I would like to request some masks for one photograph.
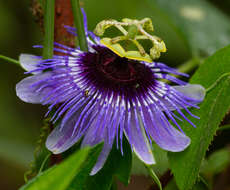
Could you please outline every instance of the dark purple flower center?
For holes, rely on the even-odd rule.
[[[129,96],[137,93],[138,92],[144,92],[149,86],[153,85],[154,80],[154,76],[152,70],[148,67],[140,62],[122,57],[119,56],[107,48],[99,46],[95,46],[96,53],[86,52],[82,58],[82,61],[84,65],[84,73],[88,73],[85,76],[95,85],[100,89],[107,90],[105,89],[110,89],[116,92],[124,94]]]

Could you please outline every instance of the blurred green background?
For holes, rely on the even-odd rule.
[[[172,66],[177,66],[195,57],[202,58],[212,54],[218,49],[227,45],[230,43],[230,22],[229,18],[230,10],[230,0],[212,0],[208,1],[202,0],[117,0],[110,1],[106,0],[84,0],[83,3],[88,16],[89,28],[93,29],[100,20],[109,18],[120,19],[125,17],[134,18],[139,18],[150,17],[153,21],[156,33],[159,36],[165,41],[168,50],[160,60]],[[24,172],[29,169],[29,164],[33,159],[33,153],[42,123],[43,118],[46,108],[39,105],[26,104],[17,98],[15,92],[15,84],[24,78],[23,70],[19,67],[10,63],[0,61],[0,143],[0,189],[7,190],[12,190],[16,189],[24,183],[23,176]],[[11,1],[0,0],[0,21],[1,25],[0,34],[0,54],[8,56],[17,59],[20,53],[24,53],[39,54],[40,52],[31,47],[36,44],[42,44],[43,39],[41,31],[39,27],[31,13],[31,3],[29,0]],[[225,142],[218,148],[225,146]],[[150,182],[143,180],[143,184]]]

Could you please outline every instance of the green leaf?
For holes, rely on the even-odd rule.
[[[210,55],[220,48],[222,48],[228,44],[230,40],[230,34],[229,36],[230,28],[230,20],[219,10],[206,1],[202,0],[175,0],[171,1],[167,0],[148,0],[153,6],[158,13],[160,9],[167,19],[172,21],[185,35],[190,45],[193,54],[198,55],[205,53]]]
[[[152,145],[153,149],[152,150],[154,157],[157,163],[151,166],[155,173],[159,176],[163,175],[168,169],[169,167],[168,159],[167,155],[167,151],[164,150],[157,145],[158,144],[153,143]],[[132,169],[131,171],[132,175],[143,175],[148,176],[149,174],[146,168],[141,160],[133,153]]]
[[[193,186],[192,190],[209,190],[210,188],[209,189],[205,181],[203,180],[205,179],[200,178],[200,180]],[[174,179],[172,179],[167,185],[164,189],[165,190],[178,190],[178,188],[176,184]]]
[[[155,164],[152,166],[154,171],[156,172],[156,174],[161,176],[162,175],[168,170],[169,166],[169,164],[167,156],[167,151],[164,150],[157,145],[158,144],[153,143],[153,154],[156,160],[156,164]]]
[[[206,181],[201,177],[200,178],[192,188],[192,190],[209,190],[210,189]]]
[[[230,76],[225,76],[227,77],[222,78],[213,89],[208,92],[202,104],[200,104],[200,109],[191,109],[192,113],[200,117],[200,121],[189,116],[188,117],[198,128],[193,128],[187,123],[180,124],[183,128],[184,132],[191,138],[191,144],[185,151],[178,153],[169,153],[169,159],[172,171],[175,177],[176,182],[180,190],[187,190],[191,188],[195,182],[198,175],[201,162],[205,155],[205,153],[212,140],[221,121],[230,108]],[[229,46],[219,51],[212,56],[206,59],[204,63],[200,67],[192,78],[190,82],[200,84],[207,88],[217,81],[221,76],[229,72],[230,72],[230,46]]]
[[[49,169],[44,172],[43,172],[28,182],[27,184],[20,188],[20,190],[66,190],[71,183],[77,174],[78,175],[84,165],[86,161],[90,163],[90,160],[95,158],[90,157],[92,152],[97,153],[95,152],[100,152],[101,149],[97,146],[96,147],[92,149],[88,147],[82,149],[76,152],[60,164]]]
[[[132,156],[132,165],[131,174],[134,175],[139,175],[139,176],[141,175],[148,176],[149,174],[147,170],[146,169],[146,168],[141,160],[137,157],[135,153],[133,151]],[[158,165],[157,159],[156,162],[157,163],[156,166]],[[155,154],[154,155],[155,157]],[[156,157],[155,158],[156,160]]]
[[[165,188],[163,189],[166,190],[178,190],[178,188],[176,184],[174,179],[173,179],[170,181],[169,182]]]
[[[218,129],[219,131],[228,130],[230,129],[230,124],[226,124],[228,125],[224,125],[222,126]]]
[[[202,168],[202,173],[204,173],[208,175],[213,175],[217,174],[221,172],[227,167],[230,162],[230,150],[228,148],[224,148],[224,149],[219,150],[215,152],[210,155]]]
[[[194,185],[192,190],[209,190],[209,189],[206,185],[201,182],[197,183]]]
[[[111,187],[115,176],[116,177],[120,180],[120,181],[126,185],[128,185],[130,177],[130,174],[132,162],[132,154],[131,149],[127,140],[124,140],[123,145],[124,154],[122,155],[120,150],[117,149],[115,143],[112,150],[113,151],[111,151],[107,160],[102,170],[99,171],[96,175],[88,177],[88,178],[83,188],[78,188],[81,190],[110,190]]]
[[[82,165],[79,172],[78,173],[74,178],[71,184],[68,188],[68,190],[79,190],[84,189],[85,183],[86,183],[90,173],[95,164],[96,164],[99,154],[101,151],[103,143],[102,143],[98,145],[97,145],[94,151],[91,151],[87,157],[91,159],[86,159],[84,163]]]

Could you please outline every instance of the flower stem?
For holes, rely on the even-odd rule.
[[[84,51],[88,51],[88,49],[86,37],[84,29],[84,27],[82,13],[80,7],[79,0],[71,0],[72,10],[73,12],[74,22],[77,32],[79,45],[81,50]]]
[[[149,174],[157,185],[158,185],[159,189],[162,190],[162,186],[160,181],[156,174],[154,172],[152,167],[150,166],[152,165],[149,165],[145,164],[146,169],[147,169]]]
[[[44,42],[43,55],[43,59],[48,59],[53,57],[53,53],[54,35],[54,18],[55,4],[55,0],[46,0],[45,2],[45,6],[44,23],[44,31],[45,29]]]
[[[51,153],[49,152],[43,161],[39,170],[38,174],[40,174],[42,172],[47,161],[51,155]]]
[[[5,56],[4,55],[0,55],[0,59],[4,60],[8,62],[14,63],[15,64],[20,65],[19,61]]]

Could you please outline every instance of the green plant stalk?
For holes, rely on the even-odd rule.
[[[54,22],[55,4],[55,0],[46,0],[45,5],[44,23],[44,28],[45,32],[44,39],[43,56],[43,59],[48,59],[53,57],[53,53],[54,35]]]
[[[77,30],[78,40],[80,48],[83,51],[88,51],[88,47],[85,33],[84,28],[82,13],[80,7],[79,0],[71,0],[72,9],[73,13],[74,20],[74,24]],[[76,42],[76,46],[78,45]]]
[[[154,181],[158,186],[160,190],[162,190],[162,186],[160,181],[156,174],[154,172],[152,167],[151,166],[151,165],[144,164],[149,174]]]
[[[42,172],[47,161],[51,155],[51,153],[49,152],[43,161],[39,170],[38,174],[40,174]]]
[[[3,55],[0,55],[0,59],[4,60],[5,61],[19,65],[20,65],[20,62],[19,61],[8,57]]]

